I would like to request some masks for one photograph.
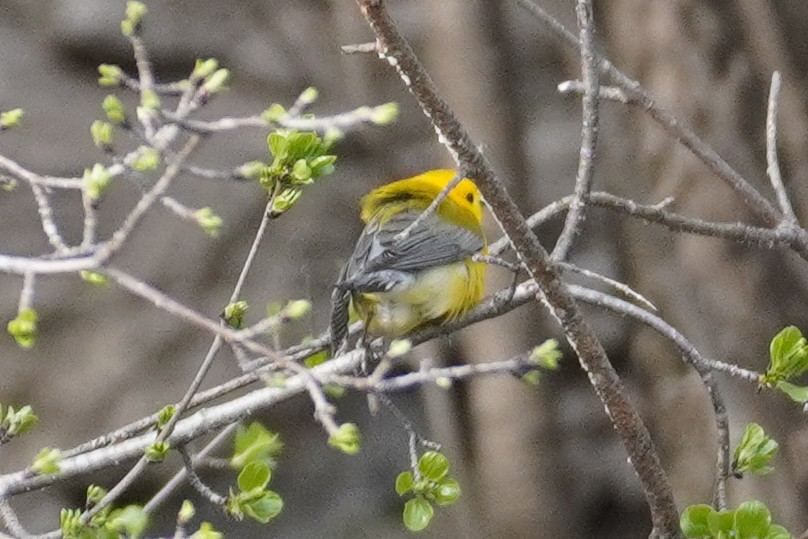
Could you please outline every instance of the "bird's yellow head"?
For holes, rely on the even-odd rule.
[[[361,219],[366,223],[380,210],[394,209],[393,214],[407,207],[425,209],[438,195],[455,176],[455,172],[451,170],[432,170],[411,178],[400,180],[380,187],[366,195],[361,202]],[[466,178],[459,182],[438,207],[437,212],[445,220],[471,230],[482,236],[482,224],[483,207],[480,192],[472,181]]]

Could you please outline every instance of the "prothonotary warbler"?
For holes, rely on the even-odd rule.
[[[335,351],[341,346],[347,334],[349,303],[365,325],[366,330],[371,336],[399,337],[426,323],[448,321],[461,317],[482,298],[485,264],[472,259],[473,255],[488,252],[482,228],[483,205],[476,185],[470,179],[462,179],[433,211],[414,226],[410,227],[457,174],[450,170],[433,170],[408,179],[399,180],[373,190],[360,200],[361,218],[365,225],[351,256],[341,273],[332,293],[331,338]]]

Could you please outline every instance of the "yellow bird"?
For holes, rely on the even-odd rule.
[[[473,255],[487,252],[487,245],[482,229],[483,208],[480,194],[475,184],[469,179],[461,180],[431,214],[411,228],[414,223],[457,173],[450,170],[433,170],[411,178],[397,181],[373,190],[361,200],[361,217],[365,227],[355,246],[354,251],[341,273],[332,293],[331,338],[334,350],[341,346],[347,334],[349,303],[364,322],[368,333],[374,336],[399,337],[426,323],[448,321],[461,317],[482,298],[485,264],[471,260]]]

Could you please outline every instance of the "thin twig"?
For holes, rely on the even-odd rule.
[[[563,261],[567,259],[574,240],[582,225],[592,188],[594,172],[594,162],[597,145],[599,122],[599,75],[596,63],[594,37],[594,26],[591,0],[578,0],[576,4],[576,16],[580,34],[580,54],[583,85],[581,143],[573,200],[567,213],[564,226],[551,255],[554,261]]]
[[[64,242],[56,225],[53,219],[53,213],[48,196],[44,188],[35,183],[29,183],[36,202],[43,230],[50,244],[55,248],[57,252],[67,250],[68,246]]]
[[[777,152],[777,117],[781,77],[779,71],[774,71],[772,76],[768,104],[766,123],[766,140],[767,174],[774,190],[781,210],[788,220],[796,222],[796,217],[782,178]]]
[[[726,509],[726,485],[729,474],[729,423],[725,405],[711,372],[716,368],[716,362],[703,358],[696,348],[674,328],[655,315],[617,298],[571,285],[571,291],[580,300],[611,310],[617,314],[629,316],[653,329],[676,346],[680,351],[682,359],[694,367],[701,377],[711,399],[717,428],[717,446],[716,475],[714,485],[714,503],[718,509]]]
[[[6,497],[0,497],[0,517],[9,531],[14,535],[16,539],[26,539],[32,537],[25,529],[20,522],[15,510],[12,507]]]
[[[152,512],[163,503],[184,480],[187,475],[187,470],[183,466],[143,507],[144,512],[148,514]],[[227,440],[240,423],[234,422],[222,429],[205,447],[192,457],[192,462],[196,464]]]
[[[560,278],[548,254],[528,227],[524,218],[483,155],[457,120],[445,101],[439,96],[431,79],[389,16],[382,0],[357,0],[360,9],[376,37],[382,57],[397,70],[402,81],[415,97],[457,164],[459,170],[467,171],[470,178],[475,180],[501,226],[521,257],[529,273],[541,290],[540,298],[546,302],[558,320],[604,406],[624,445],[643,486],[649,506],[654,530],[661,535],[673,537],[679,535],[679,518],[672,491],[647,429],[633,406],[596,335],[584,320],[574,299]]]
[[[630,101],[649,114],[671,137],[680,142],[702,161],[717,176],[727,183],[739,195],[741,200],[768,226],[773,227],[780,223],[781,216],[775,207],[713,149],[688,127],[684,125],[672,114],[658,105],[650,94],[637,82],[620,71],[608,60],[596,54],[599,70],[610,76],[615,84],[623,89],[630,97]],[[514,0],[521,6],[552,30],[565,43],[579,51],[580,47],[579,39],[547,12],[531,0]],[[803,233],[801,241],[802,248],[800,252],[803,257],[808,256],[805,252],[808,241],[808,233]]]
[[[182,457],[187,478],[189,483],[201,496],[220,509],[224,511],[227,498],[217,493],[203,482],[196,472],[193,460],[185,445],[176,448]]]
[[[394,242],[399,242],[407,239],[414,230],[423,223],[423,221],[433,214],[450,193],[463,179],[463,174],[458,172],[446,186],[444,186],[435,198],[419,216],[408,226],[394,237]]]
[[[31,308],[33,301],[35,278],[35,273],[26,273],[24,276],[23,283],[18,304],[18,312]]]
[[[586,277],[603,283],[611,287],[640,304],[645,308],[654,311],[658,311],[653,303],[627,285],[598,273],[568,263],[558,262],[557,265],[564,270],[579,274]]]

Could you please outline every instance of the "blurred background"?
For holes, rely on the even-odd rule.
[[[323,115],[390,101],[402,104],[398,124],[355,131],[339,144],[337,172],[311,190],[284,218],[272,223],[243,294],[258,315],[267,303],[307,297],[314,303],[313,317],[283,335],[284,345],[326,329],[330,288],[360,229],[357,198],[375,186],[452,162],[391,68],[373,55],[340,55],[339,46],[370,41],[370,31],[350,0],[176,0],[150,3],[144,36],[161,82],[187,77],[195,58],[214,57],[233,71],[232,88],[202,112],[201,118],[256,114],[275,101],[288,105],[308,86],[317,86],[322,97],[312,112]],[[460,502],[437,513],[427,537],[641,538],[651,529],[646,503],[626,456],[574,356],[567,349],[562,370],[545,375],[537,389],[509,377],[477,379],[445,391],[431,388],[393,396],[423,435],[443,444],[464,491]],[[808,190],[806,79],[808,4],[800,0],[614,0],[596,3],[598,42],[614,63],[645,86],[773,201],[765,179],[764,110],[772,70],[783,72],[779,141],[782,168],[798,214],[806,222]],[[7,333],[0,334],[0,403],[33,405],[42,422],[33,433],[2,449],[0,471],[24,468],[41,446],[67,448],[150,413],[181,398],[212,338],[114,287],[93,288],[72,275],[38,279],[35,300],[42,335],[33,351],[20,351]],[[555,93],[557,84],[580,74],[577,56],[511,0],[389,0],[389,8],[447,99],[487,154],[525,215],[572,191],[580,138],[580,101]],[[787,323],[808,329],[808,265],[789,252],[756,250],[713,239],[681,235],[592,208],[571,256],[575,263],[631,284],[705,355],[759,370],[766,368],[769,339]],[[135,74],[130,48],[119,32],[124,0],[0,0],[0,109],[25,108],[24,127],[0,136],[0,153],[39,173],[73,177],[105,157],[92,144],[88,131],[108,90],[96,86],[98,63],[116,63]],[[286,446],[271,484],[287,503],[282,515],[267,526],[227,521],[187,489],[175,495],[149,532],[170,534],[180,501],[187,496],[227,537],[407,537],[400,520],[403,501],[392,490],[397,473],[407,468],[407,435],[396,418],[384,410],[371,417],[362,394],[339,399],[339,420],[357,422],[366,438],[361,454],[350,457],[330,449],[306,398],[293,399],[259,418],[282,436]],[[254,184],[214,181],[184,175],[173,184],[171,194],[190,207],[210,206],[225,219],[221,237],[214,239],[157,206],[114,263],[210,317],[218,315],[230,294],[265,205],[265,194]],[[710,502],[716,434],[709,402],[698,376],[681,362],[670,344],[628,320],[585,308],[653,435],[679,506]],[[754,222],[735,194],[639,111],[607,102],[603,105],[595,187],[650,204],[674,196],[678,212],[711,220]],[[730,413],[733,445],[748,422],[757,421],[782,445],[772,476],[730,481],[730,504],[761,498],[772,508],[775,520],[797,535],[808,527],[808,427],[797,406],[782,397],[718,376]],[[415,349],[411,357],[453,364],[504,359],[560,333],[540,306],[531,305]],[[22,184],[14,193],[0,193],[0,253],[32,255],[49,251],[30,191]],[[84,479],[12,500],[29,531],[42,532],[58,527],[59,507],[84,505]],[[266,155],[265,131],[247,130],[212,137],[193,158],[194,164],[225,170]],[[109,235],[139,195],[136,185],[118,182],[101,205],[100,233]],[[123,501],[144,503],[180,464],[173,459],[153,469]],[[69,241],[81,238],[78,199],[55,195],[55,215]],[[0,319],[15,318],[21,278],[0,274]],[[239,373],[230,355],[222,354],[205,384],[207,388]],[[574,1],[542,0],[541,5],[574,29]],[[487,290],[508,286],[509,274],[493,268]],[[123,466],[91,479],[108,487],[129,468]],[[558,220],[538,232],[549,249],[561,226]],[[203,473],[222,492],[233,476]]]

